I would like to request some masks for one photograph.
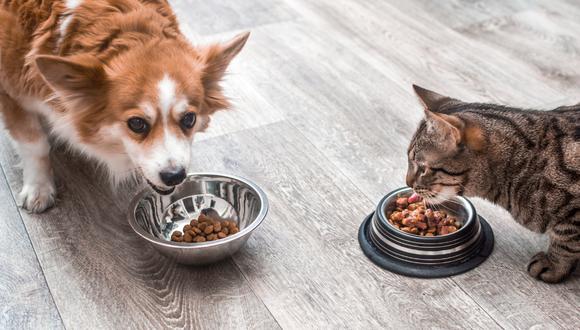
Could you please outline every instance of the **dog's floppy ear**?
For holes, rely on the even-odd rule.
[[[237,54],[241,51],[249,37],[250,33],[246,32],[238,35],[228,42],[223,44],[218,44],[212,45],[201,51],[204,62],[204,70],[202,80],[205,90],[205,102],[207,107],[214,111],[218,109],[227,108],[229,104],[223,95],[219,83],[223,77],[229,64]]]
[[[74,58],[66,58],[57,56],[45,55],[40,55],[35,58],[36,66],[45,80],[51,87],[65,96],[72,96],[81,95],[86,96],[97,93],[101,93],[106,80],[102,63],[92,56],[81,56]]]

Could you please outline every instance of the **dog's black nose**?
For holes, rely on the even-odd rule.
[[[186,177],[186,173],[185,168],[181,167],[176,167],[174,168],[169,168],[164,170],[160,172],[160,176],[161,180],[165,185],[170,186],[174,186],[179,184],[184,181]]]

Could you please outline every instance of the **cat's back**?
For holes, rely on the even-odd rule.
[[[517,147],[514,152],[515,156],[533,159],[528,164],[539,164],[541,165],[520,169],[529,176],[541,175],[547,177],[553,183],[561,188],[569,191],[578,198],[580,198],[580,104],[568,106],[562,106],[552,110],[528,110],[490,104],[471,103],[460,105],[447,109],[447,113],[452,113],[467,119],[476,121],[480,127],[484,128],[489,135],[502,136],[494,140],[494,144],[489,148],[504,150],[500,144],[513,145]]]

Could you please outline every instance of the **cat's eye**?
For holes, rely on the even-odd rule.
[[[188,129],[192,129],[195,124],[196,118],[196,114],[192,112],[188,112],[188,113],[184,115],[180,121],[180,124],[183,128]]]
[[[422,175],[425,175],[427,173],[427,169],[428,169],[424,164],[418,163],[417,166],[417,172]]]
[[[130,129],[134,132],[140,134],[142,134],[148,132],[149,128],[149,124],[142,118],[138,117],[133,117],[128,120],[127,124],[129,128]]]

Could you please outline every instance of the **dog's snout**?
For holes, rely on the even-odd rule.
[[[165,185],[170,186],[175,186],[183,182],[186,177],[186,172],[184,167],[175,167],[173,168],[169,168],[164,170],[160,172],[160,176],[161,180]]]

